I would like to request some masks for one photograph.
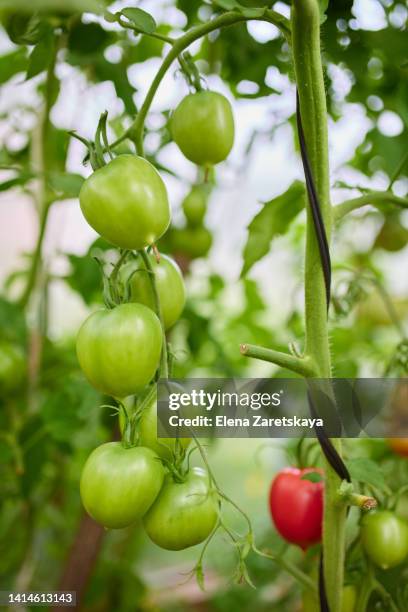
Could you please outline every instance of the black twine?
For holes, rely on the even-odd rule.
[[[325,283],[327,312],[329,310],[331,291],[331,263],[329,247],[319,201],[308,156],[301,118],[299,99],[298,91],[296,94],[296,112],[297,126],[299,141],[308,197],[311,209],[313,222],[317,240]],[[324,454],[328,462],[342,480],[351,482],[351,478],[347,467],[338,453],[324,429],[315,429],[317,438]],[[321,612],[330,612],[326,589],[325,586],[323,556],[323,549],[320,556],[319,577],[319,592],[320,608]],[[312,417],[316,412],[310,392],[308,390],[308,401],[310,410]]]
[[[314,182],[311,168],[306,146],[300,111],[299,97],[297,92],[296,97],[296,109],[297,127],[299,140],[308,196],[311,208],[313,221],[317,239],[325,282],[327,310],[329,309],[331,289],[331,263],[329,247],[319,201]]]

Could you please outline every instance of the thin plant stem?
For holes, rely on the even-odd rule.
[[[168,368],[167,343],[165,329],[159,296],[155,280],[155,275],[149,256],[143,248],[142,250],[138,251],[144,263],[148,275],[152,290],[156,313],[160,321],[162,330],[162,348],[160,368],[160,375],[164,378],[168,378]]]

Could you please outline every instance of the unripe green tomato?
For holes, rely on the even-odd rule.
[[[159,264],[153,254],[149,256],[154,273],[165,328],[168,329],[178,320],[183,310],[185,303],[185,286],[182,274],[176,262],[169,257],[161,254]],[[152,287],[148,272],[142,269],[139,261],[133,260],[124,265],[121,269],[121,278],[123,283],[129,282],[130,294],[130,301],[142,303],[151,309],[155,311],[155,301]]]
[[[357,591],[355,585],[347,585],[343,587],[342,598],[341,612],[354,612],[357,601]],[[317,595],[310,590],[306,590],[303,594],[302,599],[302,612],[320,612],[320,606]]]
[[[177,440],[176,438],[158,438],[157,433],[157,402],[155,397],[152,401],[145,409],[142,414],[140,422],[140,443],[144,446],[149,447],[161,457],[168,459],[170,460],[175,449]],[[179,438],[179,441],[183,449],[187,449],[191,441],[191,438]]]
[[[408,243],[408,230],[399,223],[398,219],[389,218],[385,220],[383,225],[375,240],[374,247],[383,249],[390,252],[396,252],[406,247]]]
[[[154,395],[148,405],[144,408],[139,422],[140,444],[145,447],[152,449],[157,455],[167,460],[171,460],[176,446],[177,438],[159,438],[157,434],[157,396]],[[125,423],[125,418],[123,412],[119,411],[119,424],[121,433],[123,434]],[[187,449],[191,441],[191,438],[178,438],[183,450]]]
[[[390,511],[378,511],[371,512],[364,516],[361,522],[361,541],[364,549],[369,558],[378,566],[383,569],[387,569],[395,567],[404,561],[408,555],[408,523]]]
[[[0,393],[8,393],[17,390],[22,383],[24,379],[26,371],[26,362],[24,353],[19,346],[10,342],[4,340],[0,342]]]
[[[207,255],[212,245],[212,237],[211,233],[207,228],[202,226],[203,227],[189,228],[176,229],[172,237],[174,252],[184,254],[192,259],[203,257]]]
[[[201,225],[204,219],[206,213],[207,207],[208,189],[201,185],[197,185],[192,187],[191,191],[188,194],[183,201],[182,206],[188,225],[192,227],[196,227]]]
[[[158,318],[154,312],[142,304],[129,303],[118,306],[111,310],[104,309],[95,312],[88,317],[79,330],[77,338],[77,354],[80,365],[89,382],[99,391],[117,398],[121,398],[138,393],[151,381],[158,367],[162,346],[162,329]]]
[[[153,244],[168,228],[170,221],[170,211],[166,188],[162,179],[153,165],[143,158],[126,154],[117,157],[101,168],[97,170],[84,182],[79,195],[81,209],[86,219],[93,229],[109,242],[120,248],[139,250]]]
[[[114,529],[127,527],[142,517],[151,506],[156,498],[162,486],[164,475],[164,470],[162,464],[156,454],[150,449],[139,446],[126,448],[119,442],[111,442],[102,445],[95,449],[88,458],[84,466],[81,477],[80,486],[81,499],[86,510],[92,518],[105,527]]]
[[[218,506],[216,500],[209,490],[208,474],[200,468],[191,468],[185,478],[184,482],[175,482],[170,474],[166,476],[163,486],[153,505],[144,517],[143,523],[147,533],[152,541],[162,548],[169,550],[181,550],[203,542],[213,530],[216,524],[218,515]]]
[[[198,165],[209,166],[216,164],[226,159],[233,145],[234,139],[234,120],[231,106],[228,100],[222,95],[216,92],[208,91],[201,91],[185,97],[176,108],[171,118],[171,130],[173,138],[186,158]]]

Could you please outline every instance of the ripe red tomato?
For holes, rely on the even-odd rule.
[[[271,485],[269,500],[270,511],[274,523],[277,530],[284,539],[305,549],[321,540],[322,534],[323,510],[323,495],[324,485],[323,481],[315,482],[301,478],[307,473],[323,473],[317,468],[298,469],[290,467],[284,469],[276,476]]]
[[[388,442],[390,446],[395,453],[404,457],[408,457],[408,438],[389,438]]]

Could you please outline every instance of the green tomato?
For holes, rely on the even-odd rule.
[[[200,91],[186,96],[176,108],[171,118],[171,130],[173,138],[187,159],[198,165],[209,166],[216,164],[226,159],[233,145],[234,139],[234,120],[231,106],[228,100],[221,94],[210,91]]]
[[[206,212],[207,207],[208,189],[201,185],[195,185],[183,201],[182,206],[185,217],[189,226],[194,227],[200,226],[203,222]]]
[[[167,459],[171,459],[176,446],[177,438],[158,438],[157,431],[157,404],[156,397],[153,398],[149,405],[143,410],[140,422],[140,443],[144,446],[149,447],[161,457]],[[192,439],[186,438],[180,438],[179,441],[184,451],[189,445]]]
[[[177,321],[181,314],[185,304],[185,288],[182,274],[176,262],[166,255],[161,255],[159,264],[153,255],[150,255],[150,260],[155,276],[156,285],[160,302],[164,325],[167,330]],[[150,309],[155,310],[155,305],[154,296],[148,272],[142,269],[139,261],[133,260],[123,266],[121,270],[121,278],[123,283],[129,281],[130,293],[130,300],[133,302],[139,302],[149,307]]]
[[[366,514],[361,521],[361,539],[364,550],[370,559],[378,566],[383,569],[388,569],[397,566],[405,560],[408,554],[408,526],[407,522],[389,511],[379,511]]]
[[[185,228],[174,230],[173,239],[173,247],[175,252],[185,255],[192,259],[203,257],[207,255],[212,245],[212,236],[210,231],[205,227],[198,227],[194,228]]]
[[[176,445],[177,438],[159,438],[157,434],[157,394],[155,394],[143,410],[139,423],[140,444],[151,449],[160,457],[171,461]],[[125,416],[122,410],[119,413],[119,425],[122,435],[125,427]],[[191,442],[191,438],[178,438],[183,449],[186,450]]]
[[[208,474],[200,468],[192,468],[188,473],[184,482],[175,482],[171,475],[167,475],[160,493],[152,506],[142,520],[147,533],[152,541],[162,548],[169,550],[181,550],[200,543],[206,539],[215,527],[218,515],[218,504],[209,488]]]
[[[151,381],[158,367],[162,346],[162,329],[158,318],[153,311],[141,304],[135,304],[131,303],[118,306],[111,310],[103,309],[91,314],[79,330],[77,340],[77,354],[80,365],[89,382],[97,389],[106,394],[117,398],[121,398],[138,393]]]
[[[17,345],[7,341],[0,341],[0,393],[6,393],[16,391],[23,381],[26,373],[26,362],[24,354],[21,348]]]
[[[391,252],[396,252],[406,247],[408,243],[408,230],[399,222],[398,215],[385,220],[378,234],[374,243],[374,248],[379,248]]]
[[[341,612],[354,612],[357,601],[357,591],[354,585],[347,585],[343,587]],[[320,612],[320,606],[317,595],[310,590],[306,590],[303,594],[302,599],[302,612]]]
[[[127,154],[118,156],[106,165],[96,171],[84,182],[79,195],[81,209],[88,223],[104,238],[116,246],[126,249],[140,250],[155,242],[168,228],[170,221],[170,211],[166,188],[160,176],[152,164],[143,158]]]
[[[164,470],[159,458],[151,449],[140,447],[125,448],[120,442],[110,442],[100,446],[93,451],[85,463],[81,476],[80,491],[83,504],[87,512],[92,518],[105,527],[114,529],[126,527],[142,517],[154,502],[162,486],[164,475]]]

